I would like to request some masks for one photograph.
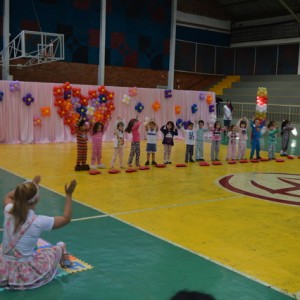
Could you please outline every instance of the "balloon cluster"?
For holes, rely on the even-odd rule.
[[[259,87],[257,91],[256,104],[256,110],[255,117],[259,119],[261,121],[266,120],[267,108],[268,97],[267,88],[263,87]]]
[[[172,97],[172,90],[165,90],[165,98],[168,99]]]
[[[131,101],[131,97],[126,94],[125,94],[122,99],[122,103],[127,104],[125,105],[129,105]]]
[[[115,108],[113,100],[114,100],[114,92],[108,91],[105,86],[101,86],[96,90],[88,90],[88,96],[83,95],[80,88],[73,88],[69,82],[67,82],[61,86],[57,86],[53,87],[53,93],[55,97],[54,104],[57,108],[57,112],[60,117],[64,119],[64,124],[70,127],[72,135],[75,133],[75,126],[77,121],[79,117],[86,121],[90,120],[95,122],[99,121],[105,123],[107,119],[111,117],[112,112]]]
[[[10,85],[10,91],[12,92],[19,91],[20,89],[20,82],[18,81],[11,81],[9,85]]]
[[[213,98],[211,94],[207,94],[206,97],[206,101],[207,105],[211,105],[212,101],[213,103]]]
[[[27,93],[23,98],[23,102],[28,106],[30,106],[34,101],[34,99],[32,95],[30,94],[32,93]]]
[[[206,94],[208,93],[201,91],[199,95],[199,100],[204,101],[206,98]]]
[[[144,107],[142,103],[140,102],[136,104],[135,109],[138,113],[141,113],[143,111]]]
[[[209,105],[209,113],[213,113],[215,110],[215,106],[213,105]]]

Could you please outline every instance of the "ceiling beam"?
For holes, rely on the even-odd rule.
[[[284,1],[285,0],[278,0],[290,13],[297,21],[299,23],[300,23],[300,19],[299,18],[294,12]]]

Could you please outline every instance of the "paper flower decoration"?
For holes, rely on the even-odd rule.
[[[101,86],[98,88],[98,92],[101,94],[105,94],[107,91],[105,86]]]
[[[43,117],[48,116],[52,115],[51,114],[51,110],[49,106],[44,106],[46,107],[41,107],[41,113]]]
[[[92,117],[94,114],[95,108],[89,105],[88,104],[86,112],[87,116]]]
[[[78,99],[81,95],[81,88],[72,88],[72,93],[74,98],[75,96],[77,98],[78,96]]]
[[[178,119],[176,122],[176,127],[180,129],[183,125],[183,120],[182,119]]]
[[[177,105],[175,107],[175,114],[177,115],[181,113],[181,106]]]
[[[18,81],[11,81],[10,84],[10,91],[12,92],[19,91],[20,89],[20,82]]]
[[[130,101],[131,101],[131,97],[125,94],[123,97],[122,101],[121,99],[122,103],[129,105]]]
[[[57,86],[53,88],[53,95],[57,97],[61,97],[63,94],[63,87],[61,86]]]
[[[34,99],[30,93],[27,93],[23,98],[23,102],[28,106],[30,106],[34,101]]]
[[[136,103],[135,110],[139,113],[141,113],[143,111],[144,107],[142,103],[140,101],[137,105]]]
[[[106,103],[107,102],[107,98],[106,94],[100,94],[98,98],[99,98],[100,103]]]
[[[70,90],[68,90],[64,92],[64,98],[65,100],[70,99],[72,95],[72,91]]]
[[[208,93],[201,91],[199,95],[199,100],[204,101],[206,98],[206,94]]]
[[[98,97],[97,92],[97,90],[90,90],[88,91],[89,99],[94,99]]]
[[[153,110],[156,112],[160,109],[161,106],[158,100],[156,100],[152,105]]]
[[[138,89],[135,87],[131,87],[133,88],[129,88],[128,91],[130,97],[134,97],[137,96],[138,92]]]
[[[207,94],[206,97],[206,103],[209,105],[212,103],[213,99],[211,95],[212,94]]]
[[[2,91],[0,91],[0,103],[2,101],[4,96],[4,92]]]
[[[213,113],[215,110],[215,106],[213,105],[209,105],[209,113]]]
[[[71,91],[72,87],[71,88],[70,82],[65,82],[65,84],[63,86],[64,90],[67,91]]]
[[[193,104],[191,107],[192,114],[196,113],[198,110],[197,104]]]
[[[172,97],[172,90],[165,90],[165,98],[167,99]]]
[[[39,116],[34,116],[33,119],[33,125],[36,127],[40,127],[42,124],[42,122]]]
[[[87,106],[88,104],[88,98],[84,96],[81,96],[80,99],[80,101],[79,101],[82,106]]]

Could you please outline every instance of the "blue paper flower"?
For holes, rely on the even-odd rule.
[[[183,125],[183,120],[182,119],[178,119],[176,122],[176,127],[180,129]]]
[[[70,90],[68,90],[64,92],[64,98],[65,100],[70,99],[72,95],[72,91]]]
[[[165,90],[165,98],[167,99],[172,97],[172,90]]]
[[[140,102],[135,106],[135,110],[139,113],[141,113],[143,111],[144,107],[142,103]]]
[[[0,91],[0,103],[2,101],[4,96],[4,92],[2,91]]]
[[[79,113],[82,118],[86,117],[87,109],[87,108],[88,107],[81,105],[76,108],[76,112]]]
[[[192,114],[196,113],[198,110],[197,104],[193,104],[191,107]]]
[[[23,98],[23,102],[28,106],[30,106],[34,101],[34,99],[30,93],[26,94]]]
[[[215,106],[213,105],[209,105],[209,113],[211,113],[215,111]]]
[[[107,101],[107,95],[105,94],[101,94],[98,96],[100,103],[106,103]]]

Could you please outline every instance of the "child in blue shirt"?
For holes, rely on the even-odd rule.
[[[259,122],[261,121],[257,118],[250,122],[250,127],[252,128],[251,141],[251,146],[250,159],[252,159],[254,155],[255,150],[256,152],[256,157],[257,159],[261,159],[260,154],[260,140],[262,136],[261,131],[262,129],[265,125],[265,121]]]

